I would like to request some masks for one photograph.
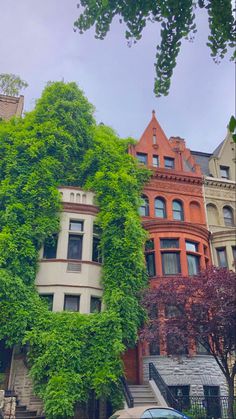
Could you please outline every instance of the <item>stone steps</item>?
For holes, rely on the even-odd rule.
[[[129,389],[133,397],[134,403],[134,408],[135,406],[148,405],[157,405],[157,402],[151,388],[150,389],[149,385],[131,385],[130,384]]]

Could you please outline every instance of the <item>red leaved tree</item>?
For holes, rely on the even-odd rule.
[[[177,277],[165,278],[156,288],[147,290],[143,300],[143,305],[147,309],[149,320],[145,326],[141,333],[141,338],[149,342],[166,339],[168,335],[174,339],[174,345],[183,347],[184,343],[188,342],[189,345],[194,342],[203,346],[215,359],[226,379],[228,385],[229,399],[228,418],[233,419],[234,381],[236,370],[236,359],[235,355],[236,345],[236,274],[224,268],[211,267],[195,276],[189,277]],[[172,308],[170,316],[163,315],[165,309],[169,308]],[[153,315],[156,310],[160,313],[158,316]]]

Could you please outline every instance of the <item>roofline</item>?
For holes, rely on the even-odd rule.
[[[190,152],[195,154],[204,156],[208,157],[212,156],[212,153],[201,152],[199,151],[190,150]]]

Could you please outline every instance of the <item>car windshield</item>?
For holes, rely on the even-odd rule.
[[[146,419],[150,418],[155,419],[178,419],[176,418],[182,419],[186,417],[180,413],[174,411],[170,409],[164,409],[166,408],[161,409],[157,409],[153,408],[154,409],[149,409],[145,411],[141,417],[141,419]]]

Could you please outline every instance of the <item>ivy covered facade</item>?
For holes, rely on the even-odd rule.
[[[23,117],[0,122],[0,308],[3,315],[0,320],[0,337],[4,364],[2,386],[15,390],[21,402],[45,414],[48,419],[71,418],[75,413],[79,417],[87,411],[90,419],[103,419],[111,413],[111,404],[115,408],[122,405],[123,396],[120,385],[120,377],[124,372],[129,383],[140,384],[148,379],[147,369],[150,360],[173,377],[173,370],[180,367],[178,359],[168,357],[168,343],[162,340],[151,347],[146,343],[137,343],[138,333],[146,317],[141,304],[142,293],[149,285],[153,287],[167,275],[176,274],[190,275],[211,264],[210,237],[204,205],[204,181],[201,167],[180,137],[167,139],[154,114],[139,143],[121,139],[108,127],[96,125],[93,116],[93,108],[75,84],[53,83],[46,87],[34,110]],[[166,383],[176,387],[186,386],[194,388],[194,377],[179,381],[182,371],[175,376],[175,383]],[[204,358],[209,369],[209,356],[201,354],[199,359],[202,367],[201,386],[211,386],[212,382],[204,383]],[[221,394],[226,394],[226,386],[217,371],[211,380],[218,380]],[[189,369],[195,368],[195,361],[185,356]],[[196,355],[197,348],[193,348],[189,356]]]

